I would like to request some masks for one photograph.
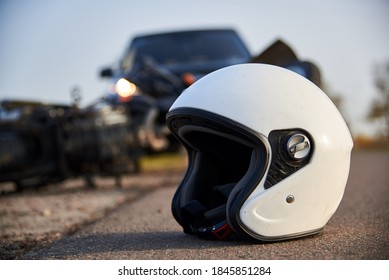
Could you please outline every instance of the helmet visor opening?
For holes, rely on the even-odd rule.
[[[229,135],[215,132],[210,132],[203,128],[194,128],[192,127],[189,132],[184,133],[180,133],[184,140],[191,148],[194,152],[198,153],[197,159],[202,167],[201,170],[203,174],[196,174],[200,177],[205,177],[210,185],[214,186],[237,182],[242,178],[247,171],[249,164],[253,147],[240,142]]]
[[[185,147],[188,154],[188,166],[185,174],[172,200],[172,212],[175,218],[182,226],[186,233],[199,235],[224,225],[229,224],[234,229],[239,227],[239,210],[242,204],[252,192],[260,183],[264,176],[267,167],[269,155],[268,144],[265,137],[245,126],[223,116],[199,109],[183,107],[169,112],[167,116],[167,123],[170,129]]]
[[[228,198],[231,192],[242,178],[244,178],[249,169],[254,148],[254,144],[235,136],[223,133],[202,127],[190,126],[185,126],[180,129],[179,134],[181,139],[185,144],[187,148],[189,157],[188,176],[185,185],[185,190],[182,194],[181,199],[181,205],[186,205],[195,202],[204,207],[203,212],[203,216],[196,222],[202,226],[210,226],[226,219],[226,206]]]

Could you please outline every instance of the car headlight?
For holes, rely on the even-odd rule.
[[[116,82],[115,87],[115,91],[123,98],[129,98],[135,94],[137,90],[137,88],[135,84],[131,82],[124,78],[121,78]]]

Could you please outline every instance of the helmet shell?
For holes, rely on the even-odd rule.
[[[261,139],[268,148],[270,161],[272,152],[268,137],[273,130],[299,129],[309,132],[315,145],[310,163],[269,189],[264,187],[267,171],[260,182],[246,199],[239,204],[238,223],[248,235],[261,240],[281,240],[309,234],[321,230],[335,212],[343,196],[349,172],[351,151],[353,143],[348,127],[336,107],[322,90],[302,76],[280,67],[262,64],[240,64],[220,69],[204,77],[185,90],[172,106],[169,112],[173,112],[179,108],[192,108],[210,112],[232,120],[261,135]]]

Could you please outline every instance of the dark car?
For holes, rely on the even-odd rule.
[[[151,151],[161,151],[175,149],[174,140],[165,123],[165,115],[175,100],[185,88],[201,77],[215,70],[234,64],[249,62],[251,58],[249,51],[237,33],[230,29],[210,29],[206,30],[196,30],[172,32],[138,36],[133,38],[118,65],[115,69],[110,68],[102,69],[101,77],[110,77],[112,84],[109,89],[106,99],[116,102],[125,106],[134,128],[135,133],[138,137],[142,146]]]
[[[240,37],[234,30],[228,29],[214,29],[210,30],[199,30],[172,32],[138,36],[134,37],[119,64],[116,75],[130,72],[136,63],[141,59],[148,58],[152,58],[159,66],[163,67],[178,77],[182,77],[183,73],[191,73],[197,77],[202,76],[223,67],[239,63],[248,62],[251,58],[250,53]]]
[[[231,65],[254,62],[272,64],[288,68],[307,76],[311,68],[299,61],[293,50],[287,45],[279,40],[262,53],[257,56],[252,57],[249,51],[237,32],[231,29],[207,29],[205,30],[195,30],[171,32],[137,36],[133,38],[118,65],[115,69],[107,68],[101,72],[101,77],[111,77],[112,84],[106,98],[114,102],[124,104],[131,120],[136,134],[142,146],[153,151],[163,151],[166,147],[173,146],[174,140],[166,126],[165,117],[170,107],[185,88],[203,76],[218,69]]]

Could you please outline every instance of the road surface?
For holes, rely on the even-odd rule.
[[[153,181],[150,174],[143,174],[137,181],[138,187],[147,181],[150,187],[122,203],[112,210],[72,232],[64,235],[55,242],[41,246],[37,246],[17,257],[23,259],[163,259],[268,259],[272,260],[289,259],[353,259],[389,259],[389,152],[375,151],[357,151],[352,154],[351,171],[343,200],[337,211],[320,234],[314,236],[282,242],[253,244],[246,241],[208,241],[184,234],[181,228],[175,221],[171,214],[170,207],[171,199],[182,174],[171,173],[155,176]]]

